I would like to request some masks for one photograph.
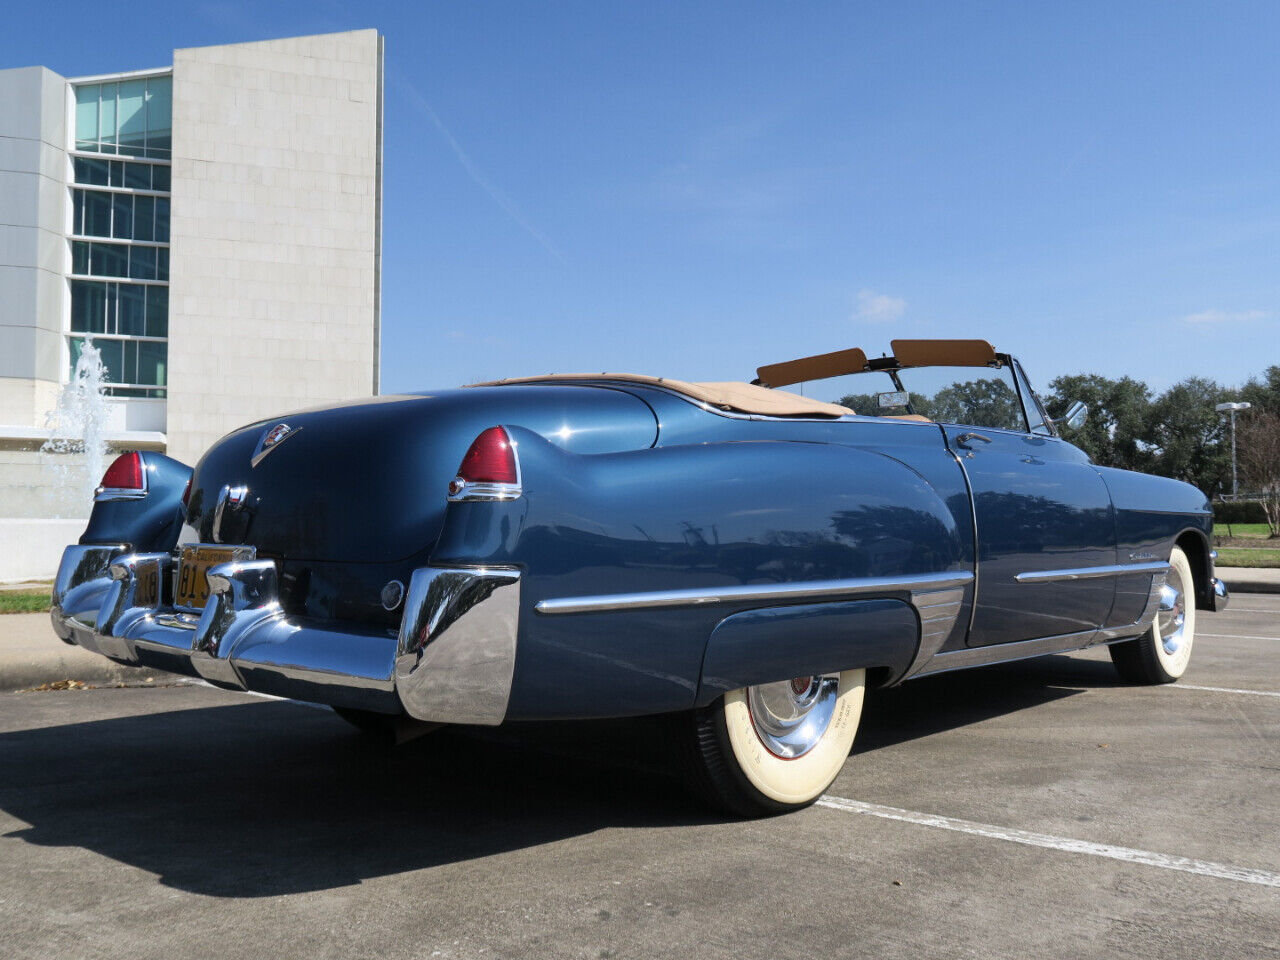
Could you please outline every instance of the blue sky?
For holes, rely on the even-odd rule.
[[[113,13],[99,3],[62,2],[55,18],[34,4],[9,9],[0,42],[0,66],[42,64],[71,75],[167,64],[174,48],[373,26],[387,36],[383,385],[387,392],[445,386],[481,378],[553,371],[628,370],[692,379],[751,379],[756,365],[856,345],[875,356],[895,337],[983,337],[1023,358],[1037,383],[1067,372],[1130,373],[1158,388],[1195,373],[1233,384],[1280,358],[1280,5],[1269,3],[670,3],[530,3],[134,2]]]

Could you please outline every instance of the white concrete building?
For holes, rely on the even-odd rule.
[[[292,409],[379,392],[383,41],[374,29],[175,51],[172,67],[68,80],[40,66],[0,71],[0,540],[5,519],[49,516],[49,455],[39,453],[46,421],[87,337],[101,350],[107,370],[108,438],[114,450],[157,449],[191,464],[218,436],[246,422]]]

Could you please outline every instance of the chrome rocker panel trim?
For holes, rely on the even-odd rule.
[[[1100,644],[1107,644],[1142,635],[1151,627],[1159,608],[1161,594],[1169,567],[1167,563],[1149,565],[1161,568],[1152,573],[1148,597],[1141,614],[1135,622],[1118,626],[1099,627],[1078,632],[1051,637],[964,649],[939,653],[910,676],[915,677],[970,667],[996,664],[1040,656],[1077,651]],[[1136,572],[1128,569],[1125,573]]]
[[[51,619],[58,637],[123,663],[192,674],[223,687],[388,713],[406,712],[415,719],[438,722],[497,725],[505,718],[514,673],[521,575],[512,569],[419,568],[413,575],[399,635],[350,623],[289,616],[280,605],[277,569],[271,560],[247,560],[221,564],[209,570],[210,599],[197,617],[173,609],[173,557],[168,553],[134,554],[121,544],[67,547],[54,586]]]

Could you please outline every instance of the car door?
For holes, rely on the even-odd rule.
[[[982,646],[1090,631],[1107,621],[1114,597],[1114,576],[1088,576],[1088,569],[1115,565],[1115,527],[1109,490],[1083,452],[1056,437],[1010,357],[991,354],[989,359],[966,366],[904,366],[898,374],[910,398],[912,409],[938,423],[969,484],[977,546],[975,607],[967,645]]]
[[[943,424],[946,439],[968,477],[974,509],[978,549],[976,603],[968,644],[973,647],[1088,631],[1105,622],[1115,597],[1114,577],[1079,577],[1078,571],[1115,564],[1115,529],[1109,492],[1097,472],[1078,449],[1054,437],[984,427]]]

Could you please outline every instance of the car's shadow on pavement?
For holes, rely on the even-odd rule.
[[[868,752],[1078,695],[1090,689],[1123,685],[1110,662],[1093,661],[1069,656],[1053,656],[926,677],[886,690],[868,693],[862,720],[852,754]]]
[[[155,874],[165,885],[213,897],[262,897],[341,887],[368,879],[542,845],[612,827],[645,829],[713,822],[718,818],[689,797],[669,760],[672,727],[663,717],[599,723],[516,725],[493,732],[444,729],[393,749],[371,742],[330,714],[286,704],[250,701],[35,728],[0,735],[0,809],[31,825],[6,835],[45,847],[77,846]],[[1038,663],[929,678],[871,696],[855,752],[884,748],[925,735],[1036,706],[1112,680],[1082,661],[1054,664],[1053,658]]]
[[[544,844],[614,826],[641,828],[707,821],[710,815],[689,801],[677,782],[640,767],[598,763],[532,748],[521,737],[485,738],[444,729],[394,749],[369,740],[334,716],[285,703],[247,703],[172,711],[21,731],[0,735],[0,808],[32,826],[6,834],[42,846],[78,846],[156,874],[164,884],[208,896],[261,897],[345,886],[367,879]]]

